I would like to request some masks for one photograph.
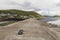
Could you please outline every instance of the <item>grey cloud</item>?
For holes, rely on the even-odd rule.
[[[24,1],[24,3],[19,4],[19,3],[11,1],[11,2],[7,4],[10,5],[8,4],[12,5],[10,4],[15,5],[21,7],[25,9],[34,9],[36,11],[40,11],[40,8],[34,7],[31,5],[32,3],[28,1]]]
[[[14,5],[20,7],[25,8],[27,8],[25,9],[30,8],[31,4],[30,2],[26,1],[24,3],[20,3],[22,4],[12,1],[8,2],[8,5]]]
[[[60,6],[60,2],[55,4],[57,5],[55,6]]]
[[[25,3],[21,4],[25,6],[23,7],[27,7],[31,6],[31,2],[25,1],[23,2]]]

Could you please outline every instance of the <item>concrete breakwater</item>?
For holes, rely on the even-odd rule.
[[[60,33],[53,28],[50,28],[47,24],[35,19],[29,18],[31,19],[29,19],[22,21],[17,22],[12,25],[6,27],[0,28],[0,40],[60,40],[59,38],[60,38],[57,34],[58,34]],[[23,30],[23,34],[22,35],[18,35],[19,30],[23,29],[21,30]]]

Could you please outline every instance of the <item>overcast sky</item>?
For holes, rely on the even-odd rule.
[[[60,15],[60,11],[59,13],[60,9],[60,0],[0,0],[0,9],[17,9],[21,10],[22,9],[27,10],[31,10],[40,11],[38,12],[43,11],[45,11],[41,13],[43,14],[46,15],[44,14],[51,15]],[[50,13],[48,13],[49,10]]]

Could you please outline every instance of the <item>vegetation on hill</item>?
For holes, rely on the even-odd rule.
[[[13,10],[0,10],[0,17],[1,19],[14,18],[22,19],[29,18],[38,18],[36,17],[40,18],[44,17],[39,14],[33,11],[27,11],[17,10],[13,9],[15,10],[11,9]]]

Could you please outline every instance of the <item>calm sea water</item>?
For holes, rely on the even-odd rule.
[[[58,25],[60,25],[60,19],[59,18],[51,17],[47,17],[41,20],[41,21],[53,24]]]
[[[49,23],[53,24],[58,25],[60,26],[60,19],[58,20],[46,22]]]

